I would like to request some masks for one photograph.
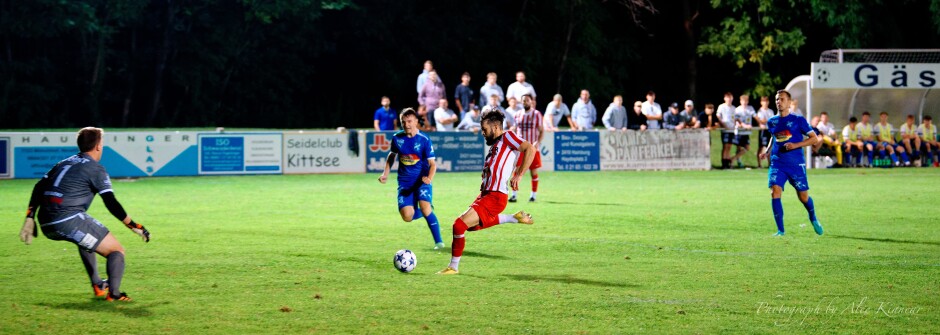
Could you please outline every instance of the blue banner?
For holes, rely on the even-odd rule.
[[[596,171],[600,170],[600,140],[598,132],[588,131],[590,132],[558,132],[554,133],[555,171]]]
[[[201,171],[208,172],[240,172],[244,171],[244,137],[204,137],[200,139],[201,153],[200,157],[201,161]]]
[[[198,144],[199,174],[277,174],[282,172],[282,133],[244,133],[236,134],[220,133],[218,134],[199,134]]]
[[[483,137],[479,133],[465,132],[429,132],[424,134],[431,140],[435,153],[438,172],[482,171],[485,156],[485,143]],[[366,163],[368,172],[382,172],[386,163],[386,158],[390,149],[394,132],[367,132],[366,137]],[[392,168],[393,173],[397,168],[397,162]]]
[[[11,177],[10,174],[10,165],[9,167],[10,159],[9,155],[11,151],[10,148],[11,146],[9,138],[3,137],[5,138],[0,138],[0,178],[7,178]]]

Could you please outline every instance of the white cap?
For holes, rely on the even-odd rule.
[[[686,100],[685,102],[685,106],[693,106],[694,108],[694,104],[692,100]]]

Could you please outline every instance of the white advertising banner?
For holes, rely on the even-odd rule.
[[[708,131],[703,130],[692,129],[677,131],[669,130],[629,131],[600,131],[600,170],[706,170],[711,168]]]
[[[812,84],[813,89],[919,89],[940,88],[940,64],[934,63],[811,63],[811,73],[813,77]]]
[[[360,144],[365,137],[357,133],[315,132],[284,132],[283,150],[285,158],[283,163],[284,173],[365,173],[365,146]]]

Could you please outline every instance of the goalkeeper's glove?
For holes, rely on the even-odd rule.
[[[33,207],[29,207],[27,211],[25,220],[20,232],[20,237],[21,241],[28,245],[32,243],[33,237],[37,237],[37,232],[35,229],[34,212]]]
[[[129,224],[125,224],[125,226],[140,236],[141,236],[144,242],[149,242],[150,238],[150,232],[142,225],[131,220]]]

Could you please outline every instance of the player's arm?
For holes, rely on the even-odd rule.
[[[396,159],[397,155],[394,151],[390,151],[387,157],[386,163],[382,175],[378,178],[379,182],[383,184],[387,182],[386,181],[390,172],[391,167]]]
[[[775,144],[776,141],[773,139],[771,139],[768,145],[760,155],[760,159],[764,159],[768,158],[770,151],[771,153],[772,148]]]
[[[789,142],[784,145],[785,149],[790,150],[794,150],[803,147],[817,145],[815,144],[820,143],[820,138],[813,132],[808,132],[808,138],[800,142],[796,143]]]
[[[116,198],[113,191],[109,191],[100,194],[101,197],[106,207],[110,213],[124,224],[127,228],[132,230],[135,233],[142,237],[145,242],[149,242],[150,238],[150,232],[142,225],[133,221],[123,208]]]
[[[543,122],[538,122],[538,127],[537,125],[538,133],[538,140],[536,144],[541,143],[544,135],[544,129]]]
[[[36,229],[35,216],[41,202],[44,190],[49,179],[44,177],[35,184],[31,194],[24,222],[19,235],[22,242],[28,245],[31,244],[33,238],[38,236],[38,233]]]
[[[437,166],[436,164],[436,160],[433,156],[427,160],[429,165],[429,170],[428,175],[422,178],[423,182],[426,184],[431,184],[436,173]]]
[[[529,169],[529,167],[533,161],[535,156],[536,148],[531,144],[527,142],[522,142],[518,149],[523,156],[522,164],[514,168],[512,176],[510,180],[510,187],[514,190],[518,190],[518,186],[521,179],[525,171]]]
[[[379,122],[380,123],[378,119],[375,119],[374,122],[374,130],[378,131],[382,130],[380,128]]]

